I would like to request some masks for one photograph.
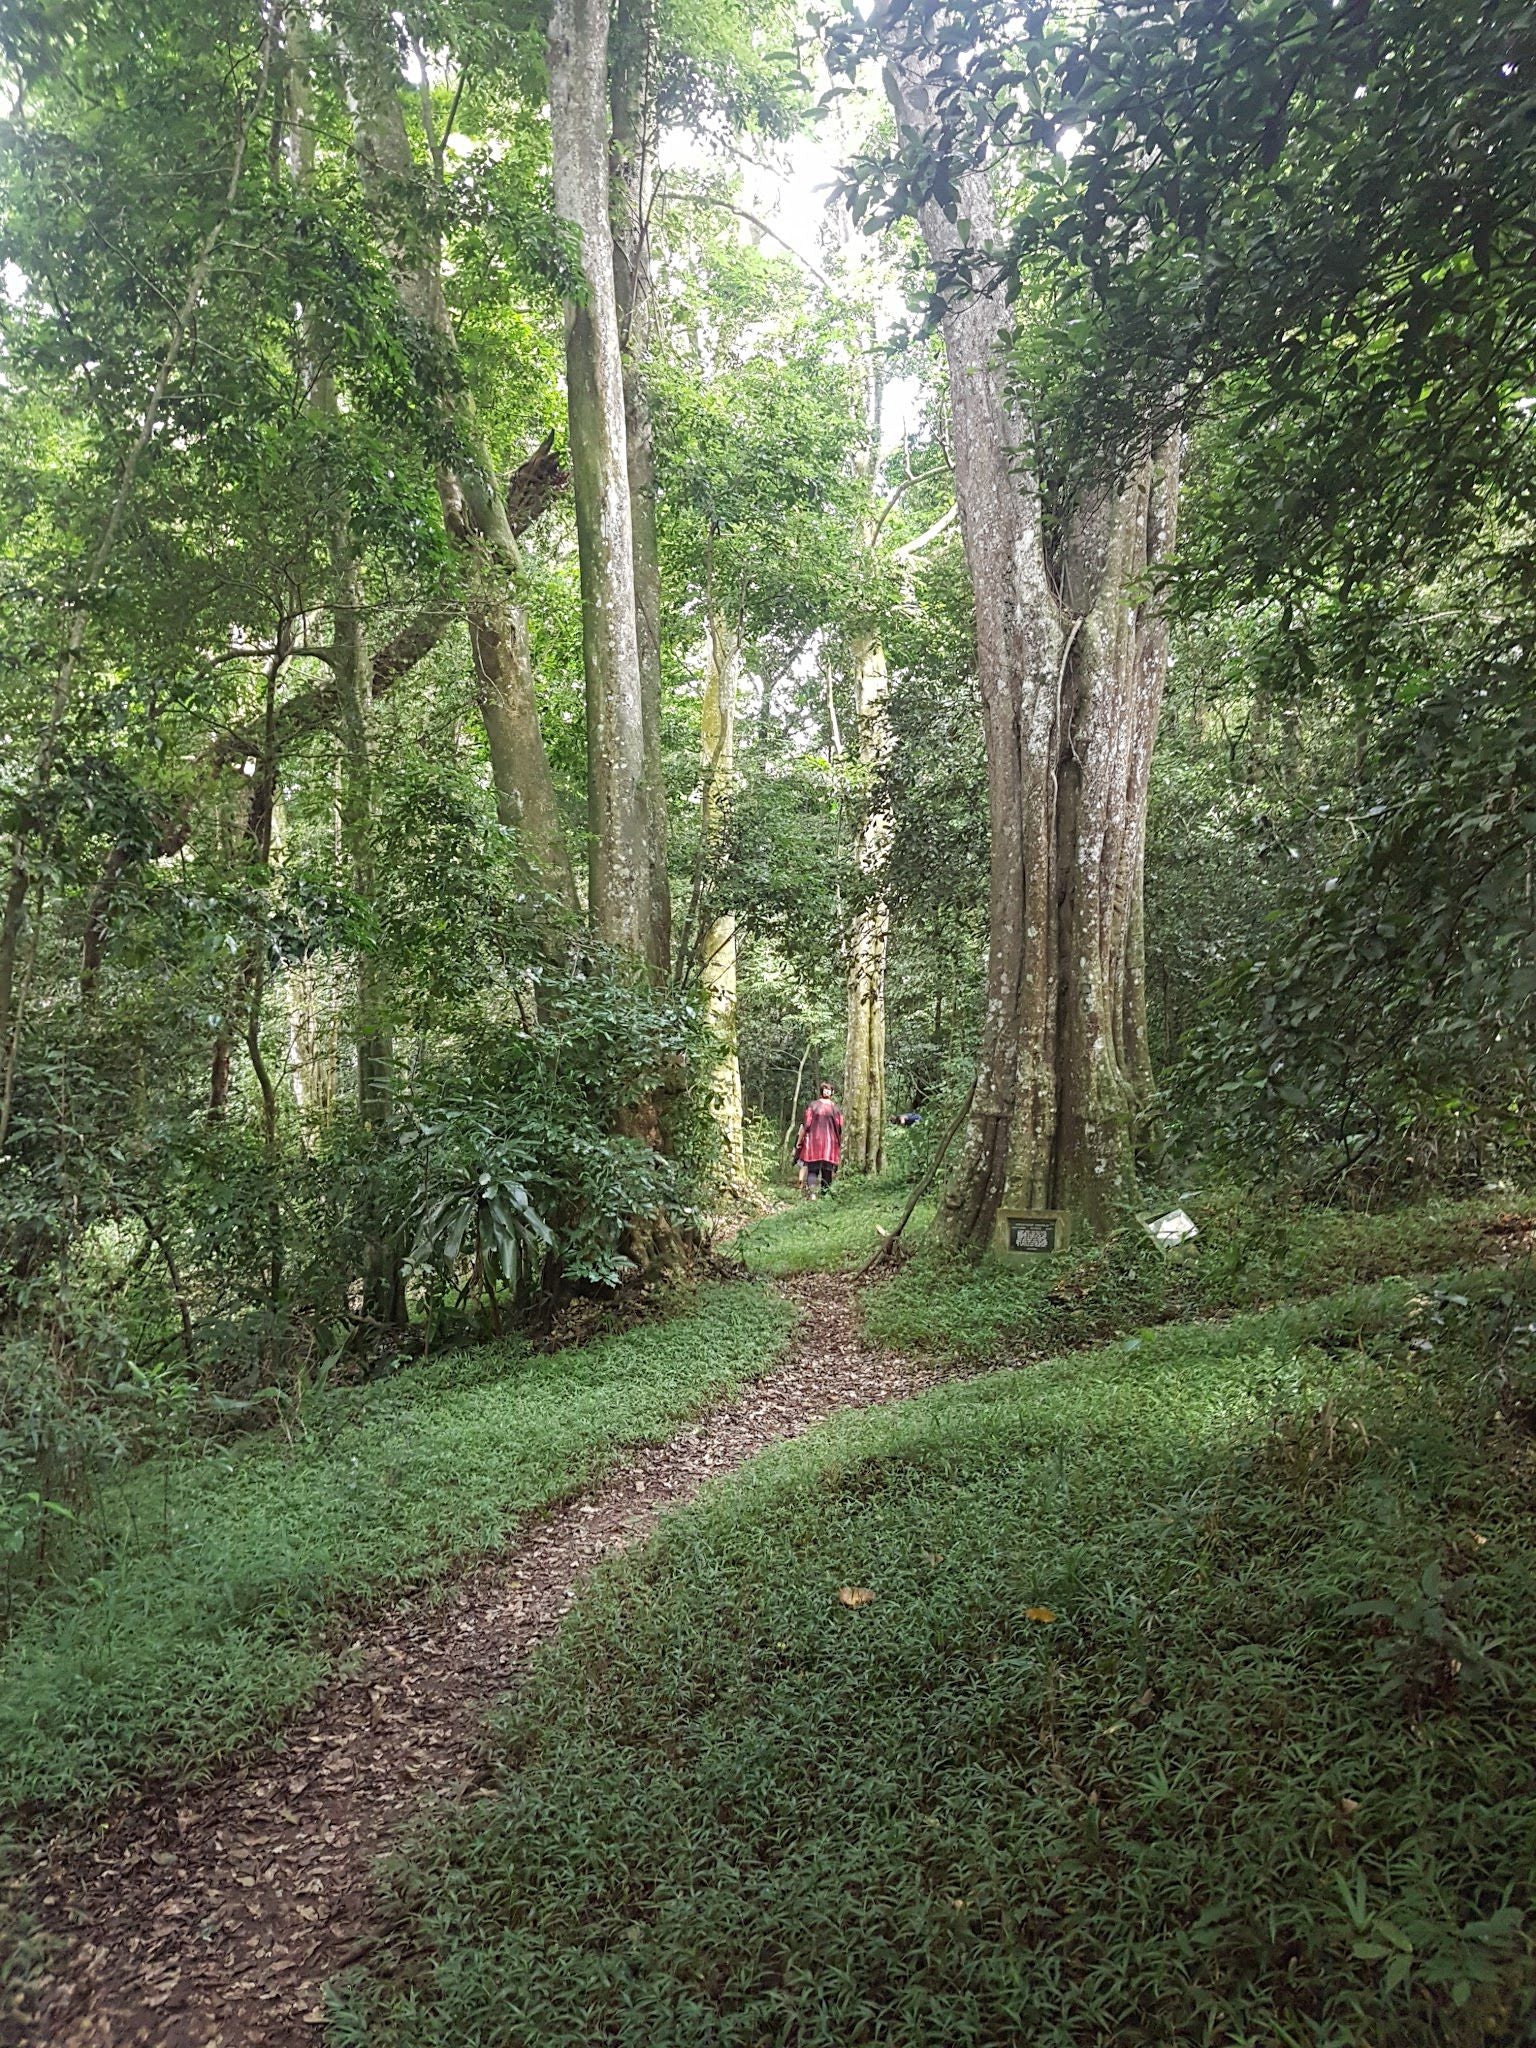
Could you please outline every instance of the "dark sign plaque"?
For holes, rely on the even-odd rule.
[[[1026,1257],[1053,1253],[1065,1249],[1069,1240],[1069,1217],[1062,1211],[1009,1212],[1005,1209],[1000,1215],[995,1240],[996,1249],[1007,1257]]]

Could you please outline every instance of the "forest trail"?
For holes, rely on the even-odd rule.
[[[374,1865],[427,1801],[477,1795],[484,1716],[571,1605],[583,1574],[598,1560],[647,1538],[661,1514],[776,1441],[796,1437],[836,1411],[904,1399],[940,1375],[864,1342],[851,1281],[829,1275],[777,1282],[806,1313],[784,1364],[660,1445],[643,1449],[598,1483],[453,1579],[438,1599],[415,1597],[371,1620],[354,1635],[348,1675],[331,1684],[283,1732],[281,1744],[232,1760],[199,1789],[164,1789],[118,1809],[98,1833],[51,1843],[33,1874],[33,1901],[52,1949],[26,2021],[0,2027],[0,2040],[42,2048],[285,2048],[320,2037],[324,1984],[370,1946]]]

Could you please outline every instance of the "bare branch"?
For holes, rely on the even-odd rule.
[[[831,291],[833,287],[825,275],[806,257],[758,215],[747,209],[713,195],[697,193],[675,193],[670,195],[673,202],[699,205],[730,213],[750,224],[796,259],[807,272],[825,289]]]

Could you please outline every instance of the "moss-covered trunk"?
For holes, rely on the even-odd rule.
[[[622,358],[638,655],[640,664],[644,775],[648,813],[650,889],[649,961],[654,979],[665,979],[670,963],[671,917],[666,798],[661,742],[661,566],[657,522],[655,456],[645,369],[653,291],[649,260],[648,223],[656,176],[658,35],[654,0],[621,0],[614,17],[610,92],[612,125],[610,194],[616,304]]]

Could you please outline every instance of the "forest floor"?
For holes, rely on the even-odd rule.
[[[476,1798],[485,1713],[572,1604],[579,1579],[599,1560],[647,1538],[661,1514],[776,1441],[796,1437],[836,1411],[896,1401],[934,1383],[938,1373],[865,1343],[848,1283],[819,1276],[780,1283],[805,1313],[786,1360],[663,1443],[631,1455],[598,1484],[527,1528],[512,1544],[376,1617],[356,1635],[346,1675],[324,1689],[275,1741],[221,1765],[197,1788],[170,1786],[118,1804],[100,1826],[57,1836],[23,1875],[45,1964],[30,1986],[25,2013],[0,2019],[0,2040],[67,2048],[277,2048],[318,2038],[324,1984],[372,1946],[375,1862],[428,1803]]]
[[[512,1533],[448,1555],[429,1586],[360,1607],[336,1674],[282,1724],[219,1760],[167,1751],[158,1785],[122,1767],[114,1800],[27,1854],[31,1978],[24,2009],[0,2014],[2,2048],[284,2048],[298,2042],[431,2044],[694,2040],[699,1996],[723,2044],[776,2038],[785,1997],[816,2047],[855,2036],[857,2013],[930,2000],[903,2038],[950,2047],[973,2005],[1018,2039],[1101,2041],[1111,2005],[1171,2040],[1213,1983],[1241,1979],[1279,1941],[1285,1983],[1338,1983],[1353,2035],[1301,2030],[1296,2040],[1379,2039],[1403,1996],[1451,1998],[1472,2027],[1523,1996],[1528,1966],[1513,1894],[1479,1878],[1458,1814],[1497,1815],[1496,1871],[1528,1867],[1536,1810],[1510,1746],[1536,1682],[1529,1572],[1531,1216],[1486,1199],[1363,1217],[1201,1206],[1201,1256],[1167,1261],[1138,1232],[1038,1269],[957,1268],[922,1253],[871,1287],[853,1281],[895,1196],[855,1186],[749,1226],[736,1247],[759,1276],[636,1339],[658,1391],[568,1479],[539,1443],[535,1394],[585,1443],[641,1369],[627,1353],[569,1352],[524,1394],[491,1381],[474,1435],[455,1414],[439,1458],[401,1470],[424,1499],[453,1456],[499,1461],[510,1429],[541,1474]],[[1189,1936],[1169,1878],[1213,1901],[1301,1887],[1289,1930]],[[1422,1767],[1427,1711],[1477,1683],[1472,1779]],[[955,1916],[993,1894],[1024,1911],[1051,1982],[1008,1983],[1017,1935]],[[296,1529],[366,1431],[279,1475]],[[1344,1904],[1316,1900],[1317,1758],[1327,1759],[1323,1816]],[[1222,1786],[1262,1756],[1240,1829],[1185,1784]],[[1414,1977],[1371,1986],[1382,1892],[1387,1943],[1416,1943]],[[1060,1889],[1103,1884],[1093,1940],[1059,1919]],[[359,1542],[387,1507],[373,1497],[335,1541]],[[1405,1889],[1407,1843],[1425,1868]],[[400,1437],[394,1408],[368,1425]],[[1109,1858],[1097,1830],[1126,1828]]]

